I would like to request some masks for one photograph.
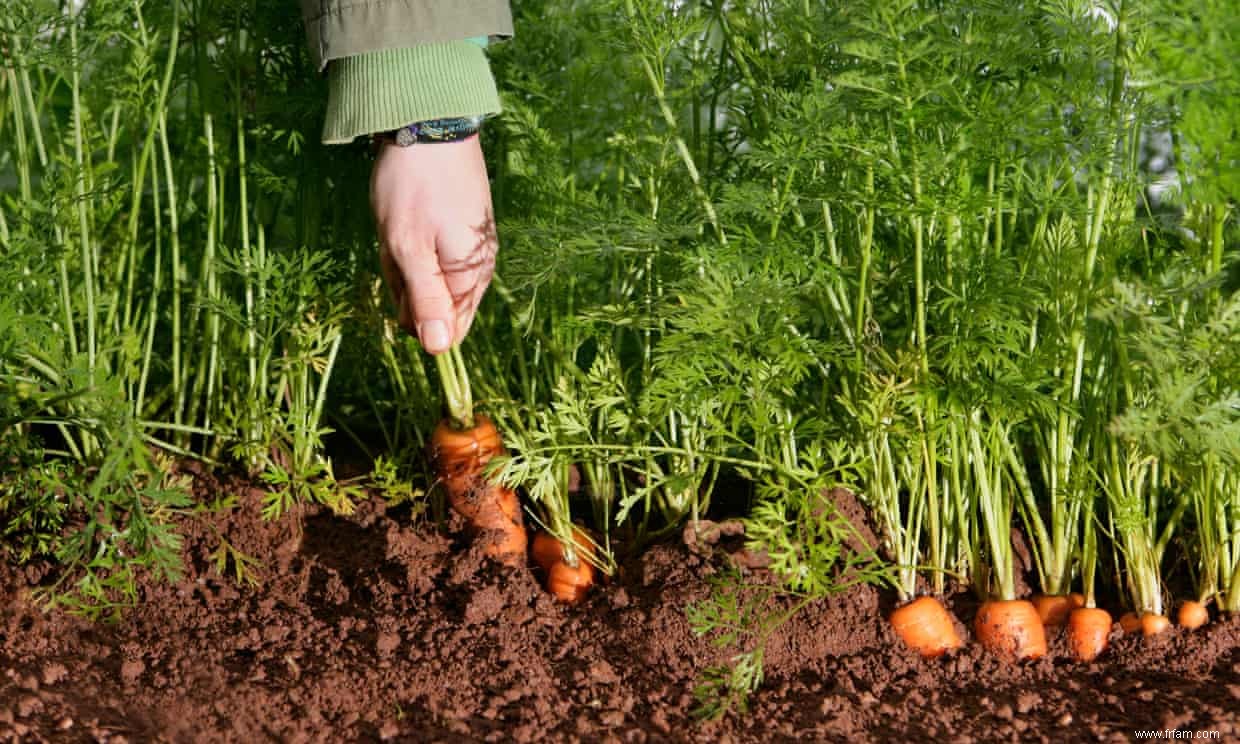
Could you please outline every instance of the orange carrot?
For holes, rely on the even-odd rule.
[[[518,498],[512,490],[486,481],[481,472],[490,459],[505,452],[500,434],[490,419],[482,415],[476,415],[472,429],[455,428],[447,418],[437,426],[430,440],[430,455],[436,474],[446,491],[450,505],[468,521],[471,533],[488,533],[486,553],[509,565],[520,565],[526,550],[527,540]]]
[[[594,582],[594,569],[592,565],[582,558],[578,558],[576,567],[561,559],[554,562],[548,572],[547,583],[547,590],[558,599],[567,603],[574,604],[582,600]]]
[[[974,623],[974,630],[981,643],[990,650],[1019,660],[1039,658],[1047,653],[1045,630],[1037,611],[1032,603],[1026,600],[995,600],[984,603],[979,610]]]
[[[1106,611],[1098,608],[1081,607],[1073,610],[1070,614],[1068,624],[1068,635],[1074,655],[1083,662],[1091,662],[1107,648],[1109,634],[1112,627],[1112,618]]]
[[[540,531],[535,534],[531,546],[531,556],[534,564],[545,570],[549,571],[551,565],[561,559],[563,549],[559,541],[548,532]]]
[[[1142,625],[1140,616],[1133,612],[1128,612],[1121,616],[1119,622],[1124,633],[1128,634],[1133,633],[1141,629]]]
[[[492,498],[487,499],[478,510],[473,520],[472,529],[479,534],[479,539],[483,541],[485,554],[514,567],[519,565],[527,550],[527,534],[522,524],[519,499],[514,491],[503,486],[493,485],[490,488]]]
[[[1040,594],[1033,597],[1032,602],[1043,624],[1047,626],[1059,627],[1065,625],[1072,610],[1081,605],[1074,605],[1075,599],[1074,595],[1052,595]]]
[[[937,658],[947,651],[960,648],[963,644],[955,628],[950,614],[936,598],[928,596],[923,596],[908,603],[895,610],[890,617],[891,624],[897,635],[909,646],[925,658]]]
[[[1209,621],[1209,615],[1208,610],[1204,604],[1198,601],[1192,600],[1188,600],[1183,603],[1178,612],[1178,624],[1186,629],[1193,630],[1201,627]]]
[[[558,539],[549,532],[539,531],[533,539],[531,549],[531,556],[535,564],[546,570],[556,561],[562,559],[564,546]],[[577,552],[585,552],[590,555],[594,554],[594,545],[591,538],[585,530],[579,526],[573,525],[574,546]]]
[[[587,534],[580,527],[573,527],[575,565],[566,559],[564,545],[548,532],[538,532],[534,539],[531,552],[535,564],[541,567],[546,574],[546,589],[560,600],[570,603],[579,602],[595,582],[595,571],[586,556],[593,556],[593,546]]]
[[[1154,636],[1163,632],[1169,628],[1171,624],[1169,619],[1164,615],[1160,615],[1152,613],[1146,613],[1141,616],[1140,622],[1143,635],[1148,638]]]

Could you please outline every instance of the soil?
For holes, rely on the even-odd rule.
[[[313,509],[271,524],[259,520],[259,491],[196,472],[200,497],[237,493],[238,509],[190,518],[184,526],[187,574],[180,582],[144,584],[139,603],[117,624],[103,624],[39,610],[25,599],[27,588],[48,581],[47,566],[0,566],[0,741],[131,742],[543,741],[654,742],[907,740],[978,741],[1134,740],[1134,730],[1215,730],[1222,741],[1240,738],[1240,619],[1217,621],[1192,634],[1175,628],[1154,641],[1113,633],[1112,646],[1096,664],[1073,663],[1060,637],[1047,658],[1017,666],[996,659],[974,645],[938,661],[925,661],[905,651],[879,617],[892,608],[889,594],[865,586],[807,607],[773,637],[766,655],[766,678],[747,713],[704,724],[694,717],[693,689],[704,669],[736,652],[692,634],[684,608],[709,594],[708,579],[726,565],[733,538],[699,539],[691,552],[678,540],[650,548],[580,606],[558,605],[542,591],[532,571],[501,568],[434,527],[372,498],[348,518]],[[257,560],[252,587],[218,571],[212,557],[222,540]],[[959,594],[953,610],[970,619],[976,606]]]

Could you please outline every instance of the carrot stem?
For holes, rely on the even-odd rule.
[[[446,352],[435,356],[436,365],[439,373],[447,407],[449,417],[457,429],[466,429],[474,427],[474,415],[472,393],[466,366],[458,344]]]

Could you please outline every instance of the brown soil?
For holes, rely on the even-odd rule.
[[[373,500],[348,519],[317,511],[270,525],[257,519],[259,493],[199,475],[199,492],[238,491],[242,507],[226,514],[196,517],[185,525],[188,574],[180,583],[145,586],[142,601],[117,625],[93,624],[60,614],[44,614],[20,599],[23,588],[46,580],[42,567],[0,568],[0,741],[336,742],[341,741],[842,741],[846,740],[1047,741],[1101,739],[1131,742],[1137,729],[1214,730],[1225,741],[1240,737],[1240,619],[1214,623],[1192,634],[1175,629],[1154,642],[1113,635],[1113,646],[1097,664],[1072,664],[1061,638],[1045,660],[1013,667],[973,647],[939,661],[922,661],[900,647],[879,615],[890,608],[890,597],[868,587],[813,605],[780,631],[767,651],[766,679],[748,714],[705,725],[694,720],[692,689],[702,670],[733,652],[691,634],[684,608],[710,591],[704,580],[722,566],[723,539],[712,553],[675,544],[654,547],[578,608],[556,605],[528,571],[504,569]],[[262,563],[253,589],[218,573],[211,558],[222,538]],[[969,619],[975,606],[961,596],[954,610]]]

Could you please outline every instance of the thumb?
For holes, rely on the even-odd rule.
[[[453,300],[436,252],[432,246],[411,253],[401,267],[404,277],[406,293],[405,301],[412,312],[414,324],[418,337],[426,351],[432,354],[438,354],[448,350],[451,346],[456,315]]]

